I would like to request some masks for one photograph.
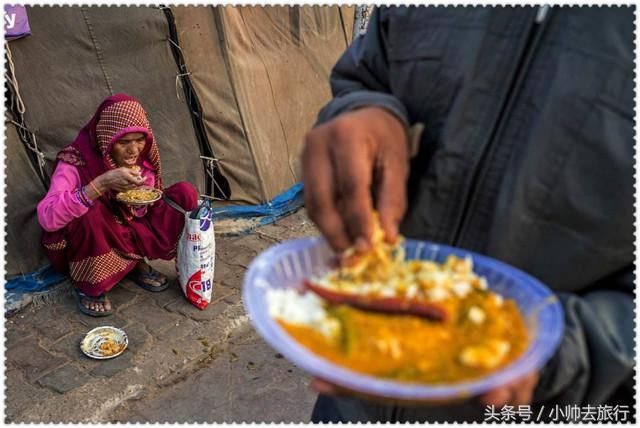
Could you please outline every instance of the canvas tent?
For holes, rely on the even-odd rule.
[[[102,99],[114,93],[124,92],[139,98],[146,109],[160,148],[166,186],[183,179],[194,183],[201,193],[228,199],[215,204],[264,204],[300,181],[298,158],[304,132],[313,124],[318,110],[330,97],[328,78],[331,67],[351,40],[354,10],[348,7],[180,7],[35,6],[26,8],[32,35],[7,43],[7,70],[10,81],[5,113],[7,272],[9,278],[35,271],[47,263],[39,243],[41,233],[34,208],[44,194],[55,156],[59,149],[72,140],[82,125],[87,122]],[[44,175],[39,173],[38,151],[42,154]],[[20,100],[24,106],[24,115],[16,107]],[[214,161],[201,160],[201,156],[219,159]]]

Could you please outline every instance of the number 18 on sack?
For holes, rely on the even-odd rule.
[[[215,240],[212,209],[209,201],[204,201],[194,210],[185,214],[185,224],[183,232],[178,242],[176,261],[176,268],[181,288],[187,299],[194,305],[200,309],[205,309],[211,300],[214,278],[215,246]]]

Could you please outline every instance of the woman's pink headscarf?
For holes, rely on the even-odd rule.
[[[83,185],[109,170],[117,168],[111,154],[113,143],[126,134],[136,132],[143,133],[146,138],[146,144],[139,158],[139,162],[148,162],[156,175],[156,187],[162,189],[161,167],[159,151],[145,111],[139,101],[132,97],[125,94],[116,94],[104,100],[92,118],[80,131],[73,142],[67,146],[57,155],[57,159],[78,167]]]

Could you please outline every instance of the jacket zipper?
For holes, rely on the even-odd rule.
[[[489,137],[479,159],[473,167],[472,178],[465,194],[463,207],[451,240],[452,245],[459,245],[469,223],[470,219],[469,211],[475,203],[480,185],[487,170],[486,163],[491,157],[496,141],[501,134],[508,116],[511,110],[537,46],[550,8],[547,4],[538,8],[536,15],[529,25],[523,50],[520,56],[519,62],[512,76],[504,101]]]

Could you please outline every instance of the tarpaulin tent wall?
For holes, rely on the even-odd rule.
[[[254,204],[265,202],[300,180],[298,160],[304,134],[313,123],[318,111],[329,98],[328,75],[338,56],[348,44],[352,30],[354,12],[350,7],[172,7],[179,30],[179,39],[194,86],[203,108],[206,132],[218,158],[225,177],[229,180],[233,200]]]
[[[146,108],[161,151],[166,184],[186,179],[202,190],[204,174],[189,112],[185,104],[176,98],[174,86],[176,65],[167,42],[167,20],[160,9],[141,7],[28,7],[27,11],[32,33],[30,37],[8,42],[21,96],[25,106],[25,124],[34,133],[50,169],[58,151],[72,140],[80,129],[91,117],[102,100],[113,93],[124,92],[139,98]],[[35,174],[25,174],[31,167],[22,156],[15,158],[24,147],[15,138],[15,131],[7,133],[7,201],[8,275],[29,272],[39,267],[44,260],[39,244],[40,236],[34,208],[45,191]],[[13,181],[20,174],[23,178],[18,183]]]
[[[350,8],[326,7],[181,7],[166,9],[151,7],[122,7],[35,6],[27,8],[32,36],[8,42],[21,97],[25,107],[24,124],[36,136],[49,174],[57,151],[72,140],[82,125],[87,122],[102,99],[116,92],[124,92],[139,98],[145,107],[160,148],[166,185],[187,179],[204,192],[207,178],[200,156],[206,152],[196,126],[192,107],[179,84],[191,84],[200,106],[208,149],[220,159],[219,167],[231,186],[231,203],[264,203],[292,186],[299,178],[296,165],[303,134],[312,124],[321,105],[329,99],[328,75],[330,69],[349,42],[352,29],[353,12]],[[39,246],[40,232],[34,209],[46,190],[27,154],[28,150],[16,133],[15,118],[5,117],[6,129],[7,259],[6,272],[8,277],[34,271],[47,262]],[[173,16],[179,45],[188,72],[184,73],[177,61],[171,28]]]

